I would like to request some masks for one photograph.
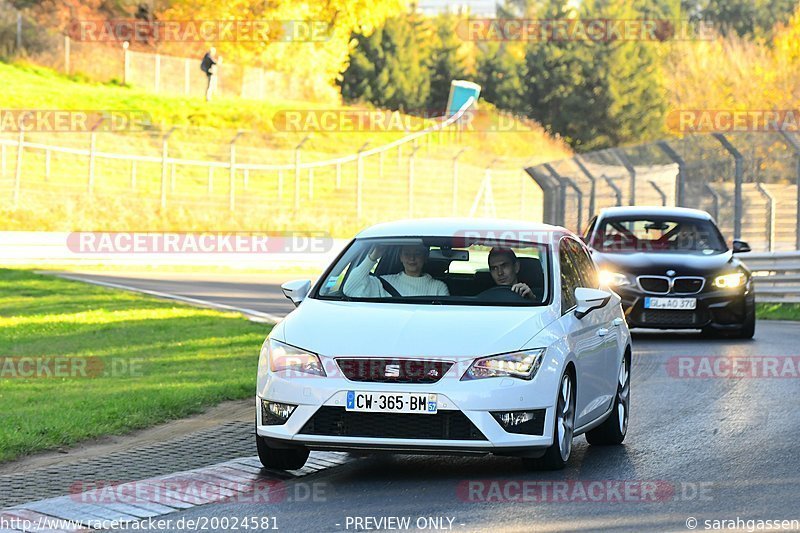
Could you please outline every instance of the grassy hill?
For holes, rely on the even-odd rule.
[[[28,149],[24,155],[20,203],[15,209],[6,202],[0,207],[0,229],[36,230],[117,229],[135,227],[139,230],[268,229],[324,229],[343,236],[369,223],[396,217],[451,214],[452,160],[462,149],[457,205],[458,214],[467,214],[481,185],[485,167],[491,163],[511,176],[509,188],[493,187],[499,210],[513,216],[523,212],[525,200],[520,201],[520,187],[529,187],[518,177],[523,166],[569,156],[567,145],[547,135],[538,124],[501,115],[482,101],[476,125],[457,134],[433,135],[420,144],[415,170],[413,210],[408,195],[410,145],[365,160],[364,209],[361,218],[355,216],[355,164],[342,165],[338,178],[334,166],[302,174],[302,210],[294,209],[294,172],[254,172],[236,177],[237,211],[226,212],[229,194],[228,170],[222,167],[211,173],[203,166],[177,165],[170,169],[169,209],[163,211],[158,203],[162,173],[160,161],[163,133],[174,129],[169,142],[169,156],[198,161],[229,161],[229,141],[241,132],[236,144],[238,163],[291,164],[295,147],[306,135],[306,131],[285,131],[275,117],[286,111],[310,113],[316,117],[322,112],[363,114],[371,109],[361,106],[330,106],[278,98],[267,102],[224,97],[207,103],[203,98],[153,94],[140,88],[92,82],[79,76],[66,76],[34,65],[0,63],[0,98],[4,109],[91,110],[126,110],[147,113],[153,122],[149,131],[133,133],[98,133],[95,143],[98,151],[152,156],[156,162],[140,162],[134,167],[129,161],[96,159],[91,198],[87,197],[88,158]],[[370,127],[339,132],[336,127],[314,132],[302,150],[303,161],[320,161],[355,153],[365,142],[373,149],[404,137],[407,132]],[[29,142],[86,149],[90,138],[85,132],[35,133],[26,134]],[[8,146],[5,172],[0,177],[0,196],[12,195],[16,149]],[[400,120],[418,127],[424,120],[403,115]],[[5,131],[0,136],[15,139],[16,133]]]

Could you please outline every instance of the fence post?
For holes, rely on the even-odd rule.
[[[236,168],[236,151],[235,144],[239,137],[244,134],[244,131],[239,130],[230,143],[230,161],[229,184],[229,210],[233,212],[235,209],[235,190]]]
[[[744,170],[743,165],[743,156],[723,134],[719,133],[713,133],[712,136],[720,142],[726,150],[734,157],[735,167],[734,211],[734,236],[733,238],[737,240],[741,238],[741,229],[743,212],[743,201],[742,194],[743,174]]]
[[[24,132],[22,129],[19,133],[16,163],[14,183],[13,203],[15,209],[18,205],[20,193],[22,168],[24,145]]]
[[[543,173],[536,167],[526,167],[525,171],[541,189],[543,193],[543,222],[550,224],[557,224],[557,200],[555,197],[555,192],[556,186],[553,182],[554,178],[551,175]]]
[[[69,76],[71,67],[70,62],[70,57],[71,53],[70,49],[71,41],[69,35],[64,35],[64,71]]]
[[[622,193],[618,186],[607,176],[603,173],[601,176],[606,182],[609,186],[613,190],[616,197],[616,206],[622,206]]]
[[[795,249],[800,251],[800,142],[789,133],[785,131],[781,131],[782,136],[783,136],[792,148],[795,154],[797,167],[796,170],[796,228]]]
[[[622,164],[624,166],[630,177],[629,192],[629,205],[635,205],[636,187],[636,178],[637,176],[635,168],[621,149],[617,148],[612,150],[612,152]]]
[[[168,139],[175,129],[175,127],[172,127],[163,138],[162,143],[162,161],[161,184],[161,199],[160,201],[162,209],[166,209],[167,203],[167,176],[168,154]]]
[[[573,160],[581,171],[590,181],[589,217],[590,218],[595,215],[596,203],[596,178],[591,173],[580,157],[576,155]]]
[[[685,205],[684,200],[685,185],[686,163],[666,141],[661,141],[656,144],[670,159],[678,165],[678,173],[676,177],[675,192],[675,205],[683,207]]]
[[[122,43],[123,51],[123,83],[127,85],[130,81],[130,69],[129,44],[128,40]]]
[[[667,196],[664,192],[658,185],[655,181],[651,180],[649,180],[649,184],[654,188],[659,195],[661,199],[662,206],[666,206],[667,200]]]
[[[565,222],[566,198],[566,185],[557,171],[549,163],[545,163],[543,166],[548,172],[552,178],[554,178],[559,188],[556,217],[557,225],[564,226]]]
[[[464,147],[453,157],[452,170],[452,214],[454,217],[457,213],[458,205],[458,178],[459,174],[458,159],[468,148]]]
[[[95,169],[95,155],[96,135],[95,131],[91,131],[90,134],[89,161],[89,172],[87,190],[88,194],[93,194],[94,185]]]
[[[717,221],[719,220],[719,216],[720,196],[717,192],[712,189],[710,185],[706,183],[703,187],[711,194],[713,201],[714,220]]]
[[[408,214],[409,218],[413,218],[413,193],[415,173],[415,157],[416,153],[422,146],[415,146],[412,150],[409,156],[408,169]]]
[[[50,177],[51,163],[51,151],[47,148],[45,151],[45,181],[49,181]]]
[[[154,91],[157,95],[160,91],[160,71],[161,61],[160,54],[156,53],[154,56],[154,67],[155,89]]]
[[[294,155],[294,176],[295,180],[294,187],[294,210],[298,212],[300,205],[300,162],[301,158],[300,156],[302,147],[309,139],[311,135],[306,135],[295,148]]]
[[[776,204],[774,196],[767,190],[763,187],[762,183],[758,182],[757,181],[756,188],[767,201],[768,205],[768,229],[767,233],[768,237],[768,251],[772,252],[774,248],[775,234],[775,220]]]
[[[362,196],[363,174],[364,174],[363,167],[363,152],[370,143],[366,142],[358,149],[357,156],[356,197],[356,210],[357,218],[360,219],[362,215]]]

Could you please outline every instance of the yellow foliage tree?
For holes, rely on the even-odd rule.
[[[267,41],[250,40],[200,43],[200,48],[216,47],[224,61],[261,67],[271,71],[291,75],[293,82],[291,97],[303,97],[326,101],[339,100],[339,93],[334,84],[346,67],[351,47],[351,32],[356,31],[369,33],[386,19],[407,9],[407,0],[310,0],[306,1],[288,0],[230,0],[223,3],[216,0],[177,0],[157,17],[161,20],[209,20],[274,21],[269,27],[275,38]],[[326,29],[308,40],[306,31],[312,27]],[[201,52],[195,46],[194,53]]]

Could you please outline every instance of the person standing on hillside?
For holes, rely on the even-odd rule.
[[[206,101],[210,101],[213,90],[215,85],[215,81],[214,77],[216,73],[217,63],[216,51],[215,47],[211,47],[205,55],[203,56],[200,67],[207,77]]]

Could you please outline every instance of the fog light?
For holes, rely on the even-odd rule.
[[[507,432],[512,433],[534,435],[543,435],[545,412],[544,408],[539,410],[525,411],[491,412],[492,415],[503,428]]]
[[[297,405],[286,404],[264,400],[262,401],[261,421],[262,425],[280,425],[285,423],[291,415],[295,409]]]

